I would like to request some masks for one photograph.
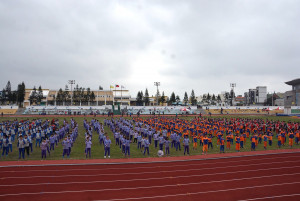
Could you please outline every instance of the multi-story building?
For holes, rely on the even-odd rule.
[[[63,95],[63,99],[60,95],[60,94],[59,90],[43,89],[42,90],[43,96],[40,102],[36,103],[37,102],[31,103],[30,101],[30,97],[33,92],[33,89],[25,89],[25,96],[23,104],[24,108],[25,107],[32,105],[42,105],[49,106],[47,105],[58,106],[91,106],[112,105],[114,102],[114,98],[113,91],[107,90],[91,90],[90,92],[90,96],[92,93],[94,97],[95,98],[91,99],[92,96],[88,97],[85,95],[87,95],[87,91],[85,91],[81,94],[75,94],[78,92],[72,91],[62,91]]]
[[[257,86],[256,89],[256,93],[255,104],[259,105],[263,105],[266,102],[267,98],[267,87],[265,86]]]
[[[285,83],[292,86],[292,90],[290,91],[285,92],[284,101],[285,107],[298,106],[300,106],[300,78],[290,81],[286,82]]]

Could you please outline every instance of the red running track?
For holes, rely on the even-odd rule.
[[[0,201],[12,200],[17,201],[32,200],[71,200],[75,201],[88,200],[183,200],[207,200],[211,201],[218,200],[226,201],[237,200],[300,200],[300,153],[282,153],[284,154],[252,156],[236,158],[230,158],[211,160],[201,160],[160,163],[123,164],[62,166],[4,167],[0,169]]]

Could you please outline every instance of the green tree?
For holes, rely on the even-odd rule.
[[[174,92],[171,93],[173,94],[171,94],[169,102],[170,104],[171,106],[171,104],[176,102],[176,97]]]
[[[33,89],[34,90],[32,90],[30,95],[29,98],[30,104],[36,103],[37,105],[37,94],[38,96],[35,85]]]
[[[217,103],[220,104],[221,102],[221,97],[218,93],[217,99]]]
[[[197,100],[195,96],[194,90],[192,90],[190,98],[190,101],[192,105],[197,105]]]
[[[17,92],[17,101],[19,106],[21,107],[22,103],[24,102],[25,96],[25,85],[23,81],[22,83],[18,85]]]
[[[136,100],[137,104],[137,106],[142,106],[143,104],[143,96],[142,92],[138,91]]]
[[[208,92],[206,99],[207,103],[210,103],[211,97],[209,93]]]
[[[93,104],[94,102],[96,97],[95,96],[94,92],[92,91],[90,96],[90,100]]]
[[[177,106],[179,104],[180,100],[180,99],[179,95],[176,96],[176,100]]]
[[[184,94],[184,99],[183,100],[185,105],[187,105],[188,101],[188,96],[186,91]]]
[[[166,99],[165,98],[164,92],[163,90],[161,97],[159,99],[159,103],[163,103],[161,104],[165,103]]]
[[[144,102],[146,106],[148,106],[150,102],[149,97],[148,89],[146,87],[144,98]]]
[[[57,93],[56,101],[58,104],[59,105],[63,104],[64,100],[64,93],[62,89],[61,87]]]
[[[39,86],[37,94],[37,102],[40,104],[43,98],[43,91],[41,86]]]

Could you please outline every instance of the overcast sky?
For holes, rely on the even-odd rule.
[[[156,0],[122,0],[118,1],[110,0],[77,0],[0,0],[0,85],[1,90],[10,79],[12,87],[16,88],[17,84],[24,81],[28,89],[40,85],[44,88],[56,89],[65,87],[69,79],[74,79],[81,86],[96,89],[101,85],[106,89],[115,84],[123,85],[131,91],[131,96],[135,97],[138,91],[148,88],[150,95],[155,93],[156,88],[152,82],[161,81],[160,91],[164,91],[167,96],[173,91],[182,98],[186,90],[190,96],[191,88],[195,90],[196,96],[207,92],[216,93],[230,90],[229,83],[236,83],[236,94],[242,94],[249,89],[258,86],[267,86],[268,92],[277,91],[284,92],[292,88],[283,82],[300,77],[300,0],[294,0]]]

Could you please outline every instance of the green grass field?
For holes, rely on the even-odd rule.
[[[85,131],[83,127],[83,123],[84,117],[74,117],[77,122],[79,126],[79,132],[78,137],[75,143],[74,143],[70,157],[70,159],[85,159],[85,144],[84,135]],[[300,122],[300,118],[286,117],[264,116],[233,116],[223,115],[225,116],[211,117],[212,118],[236,118],[234,117],[243,118],[258,118],[272,120]],[[95,132],[93,132],[93,143],[91,152],[92,156],[92,159],[102,159],[104,155],[104,151],[103,146],[104,145],[100,146],[98,140],[98,134]],[[111,151],[111,158],[124,158],[119,147],[115,146],[115,142],[113,139],[113,135],[111,131],[105,126],[105,130],[108,134],[112,140]],[[55,151],[51,151],[51,156],[48,157],[48,154],[46,160],[62,160],[62,146],[60,143],[55,149]],[[18,152],[16,141],[13,145],[13,152],[8,155],[7,157],[1,156],[1,160],[4,161],[4,160],[9,161],[18,160],[19,153]],[[131,158],[136,158],[149,157],[144,155],[137,148],[137,144],[132,143],[130,148],[131,154]],[[25,155],[25,160],[41,160],[41,151],[39,147],[35,148],[35,141],[33,144],[33,152],[28,159]],[[216,138],[213,138],[213,142],[214,148],[208,151],[209,154],[215,153],[219,153],[219,147],[216,146]],[[190,147],[190,155],[196,155],[201,154],[201,148],[198,143],[198,150],[193,150],[191,142]],[[181,151],[176,152],[176,150],[170,148],[170,156],[183,156],[183,146]],[[159,150],[154,148],[154,142],[150,147],[150,157],[157,157],[157,152]],[[250,141],[248,138],[244,149],[241,149],[241,151],[250,151]],[[268,149],[277,149],[276,143],[278,142],[274,138],[272,147],[268,147]],[[12,120],[17,119],[13,118],[2,117],[0,120],[1,122],[7,120]],[[231,150],[224,150],[228,153],[231,152],[235,152],[234,147],[236,146],[232,146]],[[95,117],[102,123],[105,117]],[[259,144],[257,150],[263,150],[263,144]],[[65,117],[58,117],[61,125]],[[195,117],[178,117],[183,118],[189,120]],[[85,117],[89,122],[94,117]],[[287,145],[280,149],[291,149]],[[33,118],[17,118],[19,120],[24,119],[35,119]],[[41,119],[53,119],[46,117],[41,117]],[[300,146],[295,145],[293,148],[299,148]],[[71,119],[68,116],[67,120]],[[167,117],[170,118],[175,118],[173,117]],[[2,149],[1,152],[2,155]]]

